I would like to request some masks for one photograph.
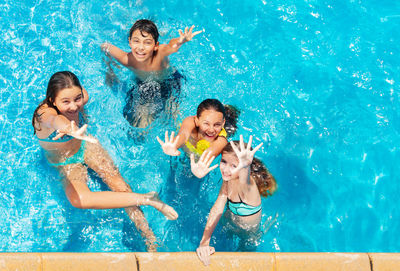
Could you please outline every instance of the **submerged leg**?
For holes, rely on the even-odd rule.
[[[132,190],[122,177],[108,154],[100,145],[88,143],[85,154],[85,161],[89,167],[96,171],[99,175],[112,191],[117,192],[123,192],[138,195],[145,198],[147,201],[155,203],[155,207],[165,215],[169,219],[175,219],[176,212],[169,206],[160,201],[157,197],[156,192],[152,192],[140,195],[132,192]],[[156,251],[156,238],[149,226],[140,207],[136,206],[131,206],[125,209],[128,215],[140,232],[142,236],[146,239],[146,243],[148,251]]]

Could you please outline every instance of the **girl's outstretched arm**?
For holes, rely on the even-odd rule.
[[[168,135],[168,131],[166,131],[165,136],[165,141],[162,141],[157,135],[157,140],[160,144],[165,154],[173,156],[178,156],[180,155],[180,151],[178,150],[189,138],[192,132],[195,127],[194,117],[192,116],[184,119],[178,134],[175,138],[174,136],[175,134],[176,133],[172,132],[170,138]]]
[[[212,155],[216,157],[217,156],[221,153],[223,149],[228,143],[227,139],[225,137],[221,136],[219,136],[215,141],[211,143],[209,148],[206,150],[209,150],[212,154]]]
[[[94,143],[99,142],[94,137],[85,135],[87,127],[86,123],[80,128],[78,128],[74,121],[70,121],[69,119],[62,115],[58,113],[55,109],[51,108],[47,108],[40,112],[41,124],[48,128],[51,128],[59,132],[58,133],[57,136],[52,139],[56,140],[63,136],[67,134],[73,137],[81,140],[85,140]]]
[[[210,255],[216,251],[211,247],[209,245],[212,234],[220,219],[223,213],[227,200],[228,194],[227,190],[228,190],[228,182],[223,182],[217,199],[212,208],[210,212],[204,232],[199,246],[196,251],[199,258],[205,265],[209,265],[210,261]]]

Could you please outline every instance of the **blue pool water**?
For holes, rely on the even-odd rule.
[[[329,1],[177,1],[64,1],[3,0],[0,4],[1,21],[0,78],[0,252],[49,251],[145,251],[144,243],[123,210],[79,210],[71,207],[65,196],[58,173],[47,165],[33,132],[31,120],[34,109],[44,97],[48,78],[58,70],[70,70],[76,73],[91,96],[87,109],[90,116],[89,132],[97,137],[110,154],[135,192],[160,191],[163,199],[175,207],[181,216],[177,221],[167,221],[152,208],[143,207],[145,214],[162,245],[159,251],[193,251],[199,243],[209,211],[220,187],[218,170],[201,183],[191,177],[186,163],[165,156],[154,137],[174,128],[173,123],[158,119],[149,132],[139,140],[140,131],[129,126],[122,115],[127,85],[133,77],[126,69],[116,71],[121,83],[117,88],[109,88],[105,83],[105,66],[99,46],[105,39],[127,50],[127,33],[134,20],[151,17],[158,25],[163,43],[176,36],[178,29],[193,24],[206,30],[169,59],[186,78],[181,93],[180,119],[193,114],[198,103],[206,97],[214,97],[241,108],[238,134],[255,135],[256,141],[266,143],[258,153],[277,180],[279,188],[274,196],[263,200],[263,222],[265,233],[257,247],[257,251],[271,252],[322,251],[361,252],[399,252],[400,214],[396,198],[400,191],[400,179],[396,174],[400,157],[399,144],[399,86],[400,2],[351,0]],[[227,239],[220,224],[212,241],[218,250],[236,251],[236,240]],[[93,190],[105,189],[97,177],[91,173],[90,186]],[[175,191],[168,192],[175,185]]]

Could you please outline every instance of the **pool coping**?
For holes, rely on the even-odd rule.
[[[107,270],[130,270],[134,271],[151,270],[252,270],[275,271],[337,271],[341,270],[352,271],[385,271],[400,270],[400,253],[332,253],[328,252],[316,253],[285,253],[281,252],[275,253],[253,252],[217,252],[211,256],[211,264],[206,267],[199,260],[195,252],[161,252],[153,253],[141,252],[119,253],[61,253],[57,252],[41,253],[22,253],[0,253],[0,270],[35,270],[39,271],[60,270],[94,270],[98,271]]]

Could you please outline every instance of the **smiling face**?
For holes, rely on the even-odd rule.
[[[132,34],[129,40],[129,46],[130,44],[132,54],[136,60],[136,61],[141,62],[145,62],[151,60],[154,54],[154,52],[158,50],[158,41],[157,44],[152,36],[152,35],[146,32],[141,31],[137,28]]]
[[[238,178],[238,173],[233,174],[232,171],[236,169],[239,163],[239,161],[235,153],[233,152],[223,152],[221,158],[220,166],[220,170],[222,175],[222,179],[225,181],[230,181],[230,180]]]
[[[71,119],[75,118],[79,111],[81,111],[84,105],[83,99],[83,95],[82,91],[79,87],[75,86],[70,87],[72,88],[67,88],[60,90],[57,94],[53,103],[54,106],[58,109],[61,114],[65,116],[69,119]]]
[[[198,133],[201,139],[204,139],[210,142],[214,141],[218,136],[224,126],[225,122],[224,118],[223,113],[211,109],[209,110],[205,110],[201,113],[200,117],[195,116],[195,123],[198,128]]]

